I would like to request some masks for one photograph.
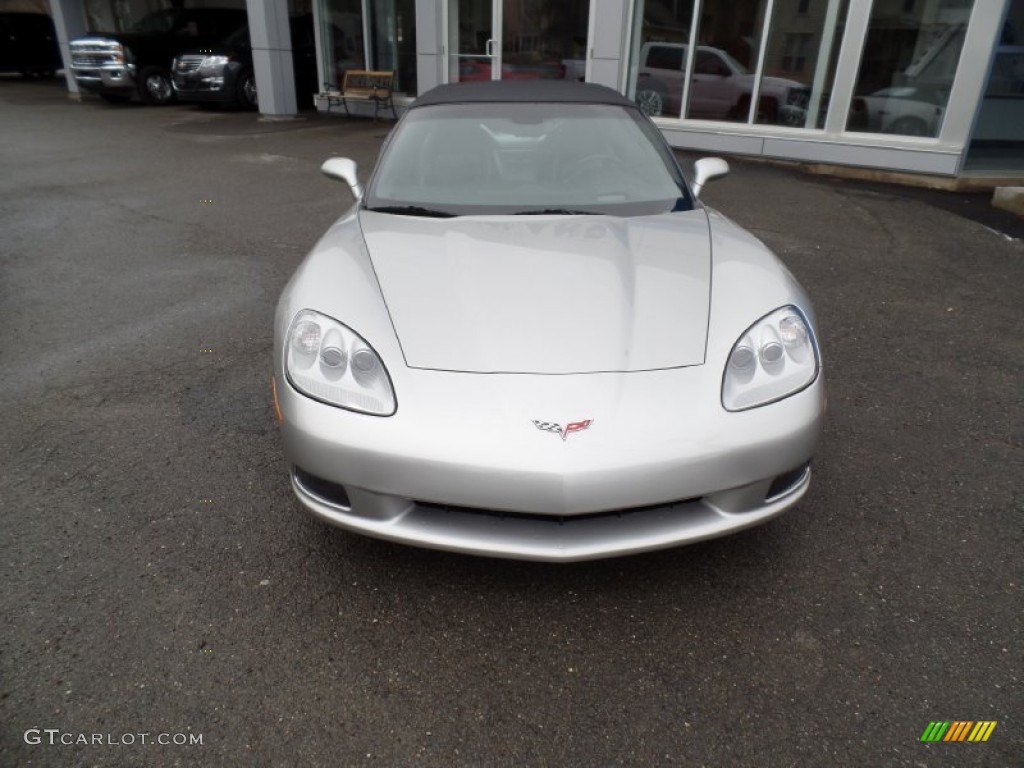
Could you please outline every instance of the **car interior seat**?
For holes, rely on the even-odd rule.
[[[484,188],[493,180],[495,145],[477,121],[467,119],[440,126],[424,148],[422,171],[422,181],[425,186],[438,190],[463,191],[467,189]]]

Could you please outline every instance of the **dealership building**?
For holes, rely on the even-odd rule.
[[[395,102],[399,109],[437,84],[484,79],[572,79],[605,84],[635,99],[651,116],[674,147],[708,153],[731,153],[794,161],[956,177],[1024,176],[1024,0],[233,0],[49,0],[66,60],[68,38],[87,31],[128,29],[147,13],[171,7],[214,6],[247,9],[261,113],[270,116],[292,116],[301,108],[328,108],[327,93],[338,88],[348,70],[393,71]],[[293,77],[292,34],[297,16],[309,21],[320,80],[306,93],[297,93]]]

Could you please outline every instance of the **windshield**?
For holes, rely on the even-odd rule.
[[[249,47],[251,44],[248,23],[245,23],[221,41],[223,45],[230,47]]]
[[[614,105],[535,103],[479,103],[436,105],[414,108],[404,117],[385,150],[367,192],[366,208],[417,215],[465,215],[569,213],[627,216],[653,214],[693,208],[689,191],[674,159],[656,127],[637,110]]]
[[[133,34],[164,34],[174,30],[181,16],[181,12],[171,9],[167,9],[150,13],[129,26],[126,32]]]

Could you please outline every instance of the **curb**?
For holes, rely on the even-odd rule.
[[[992,199],[992,206],[1012,213],[1024,217],[1024,186],[1008,186],[1004,187],[997,187],[994,191]]]

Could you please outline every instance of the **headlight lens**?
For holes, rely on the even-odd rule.
[[[206,56],[202,61],[200,67],[200,73],[205,74],[219,74],[228,63],[230,57],[224,56]]]
[[[378,355],[366,341],[352,330],[335,320],[312,310],[301,310],[293,320],[289,328],[285,345],[285,369],[289,380],[296,389],[312,398],[347,409],[375,415],[390,416],[396,411],[396,402],[390,378]]]
[[[727,411],[740,411],[773,402],[793,394],[807,387],[817,376],[819,363],[817,346],[807,320],[796,307],[786,306],[775,311],[760,320],[748,329],[735,344],[728,359],[723,379],[722,402]]]

